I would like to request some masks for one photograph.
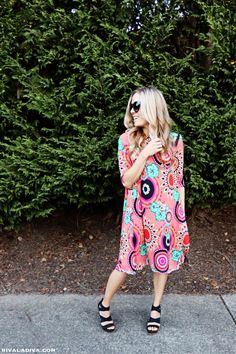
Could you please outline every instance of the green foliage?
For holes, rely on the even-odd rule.
[[[201,1],[143,1],[81,1],[5,0],[0,3],[0,41],[0,136],[0,224],[7,229],[17,228],[24,220],[30,221],[33,217],[46,216],[57,208],[73,204],[80,207],[86,204],[106,202],[124,194],[120,183],[117,162],[117,138],[123,131],[123,117],[129,95],[135,87],[152,84],[162,90],[169,105],[171,115],[175,122],[175,129],[183,134],[185,145],[185,174],[187,201],[189,208],[195,203],[203,204],[232,201],[235,182],[235,106],[233,98],[235,67],[235,11],[223,1],[210,3]]]

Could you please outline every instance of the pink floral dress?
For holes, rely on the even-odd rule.
[[[144,266],[149,264],[152,271],[167,274],[179,269],[180,265],[184,263],[184,257],[189,253],[190,240],[184,210],[181,204],[180,199],[179,189],[184,187],[183,169],[184,155],[184,149],[182,136],[174,132],[171,132],[173,155],[166,155],[165,162],[161,161],[159,153],[149,157],[146,161],[145,167],[140,177],[131,189],[125,187],[121,232],[119,256],[115,269],[124,272],[135,275],[137,270],[141,270]],[[130,156],[130,147],[127,131],[120,136],[118,142],[118,160],[122,185],[124,174],[132,165],[137,158],[141,150],[137,147]]]

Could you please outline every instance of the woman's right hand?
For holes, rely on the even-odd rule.
[[[142,155],[146,158],[153,155],[162,150],[163,150],[163,146],[160,138],[154,138],[156,139],[152,139],[144,148],[141,152]]]

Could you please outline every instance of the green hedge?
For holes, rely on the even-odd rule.
[[[117,162],[117,138],[123,131],[123,117],[129,95],[135,87],[152,84],[162,90],[168,103],[171,115],[175,123],[174,129],[183,134],[185,145],[185,174],[187,206],[232,202],[235,182],[235,105],[233,98],[235,66],[234,39],[235,11],[229,2],[173,1],[144,1],[140,10],[140,1],[82,1],[6,0],[1,2],[0,45],[0,135],[0,225],[6,229],[15,229],[24,221],[30,221],[33,217],[46,216],[57,208],[71,205],[80,206],[111,201],[124,193],[120,183]]]

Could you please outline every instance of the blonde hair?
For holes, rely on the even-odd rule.
[[[133,150],[137,147],[141,148],[142,145],[147,137],[145,135],[142,127],[135,127],[134,125],[133,118],[130,112],[130,104],[135,93],[139,93],[139,100],[141,104],[140,112],[149,124],[149,136],[152,138],[160,138],[164,147],[164,152],[171,151],[171,140],[170,133],[172,125],[173,124],[169,114],[166,102],[163,95],[161,91],[154,87],[145,87],[141,88],[138,88],[132,92],[128,102],[124,119],[124,124],[128,131],[130,143],[133,145]]]

